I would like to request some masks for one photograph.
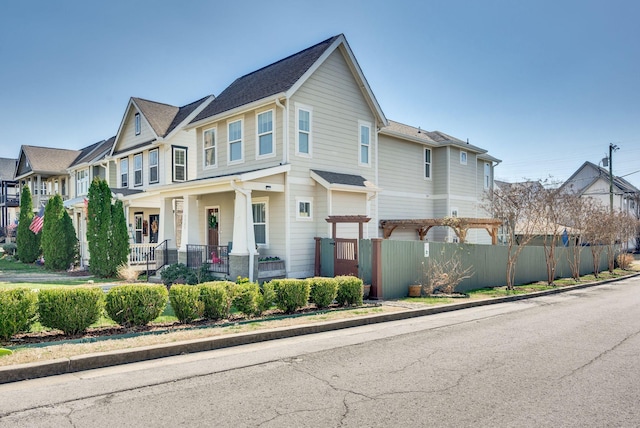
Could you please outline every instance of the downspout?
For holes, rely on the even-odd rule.
[[[285,202],[285,263],[287,277],[290,268],[291,252],[290,225],[291,220],[290,217],[290,184],[288,178],[288,171],[285,175],[285,192],[284,196]],[[289,163],[289,112],[289,99],[285,97],[285,104],[283,105],[280,99],[276,98],[275,102],[277,106],[283,109],[283,152],[281,165],[285,165]]]
[[[230,186],[236,191],[238,191],[243,194],[246,198],[246,202],[247,228],[249,220],[253,218],[251,205],[249,202],[251,197],[250,191],[249,191],[238,186],[233,178],[230,182]],[[250,242],[250,235],[251,234],[247,233],[247,247],[249,254],[249,281],[253,282],[254,261],[254,257],[256,253],[255,244],[255,238],[254,242]]]

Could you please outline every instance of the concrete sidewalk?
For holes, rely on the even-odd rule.
[[[475,307],[528,299],[580,289],[617,281],[640,275],[636,273],[621,278],[558,288],[527,294],[449,304],[440,306],[411,308],[397,303],[387,302],[394,306],[403,306],[404,310],[397,312],[363,316],[354,318],[290,327],[286,327],[208,338],[197,339],[179,342],[76,356],[41,362],[0,367],[0,383],[4,383],[81,371],[197,352],[207,351],[234,346],[292,337],[372,324],[400,320]]]

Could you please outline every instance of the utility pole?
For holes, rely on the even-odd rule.
[[[613,152],[619,149],[617,145],[610,143],[609,148],[609,169],[610,191],[610,212],[613,213],[613,182],[612,161],[612,156]]]

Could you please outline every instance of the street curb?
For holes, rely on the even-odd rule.
[[[619,278],[558,288],[525,294],[490,299],[448,304],[440,306],[411,309],[391,313],[368,315],[360,317],[292,327],[283,327],[255,332],[247,332],[218,337],[196,339],[172,343],[83,355],[47,361],[0,367],[0,384],[70,373],[186,354],[299,336],[380,323],[408,319],[476,307],[529,299],[615,282],[640,275],[640,272]]]

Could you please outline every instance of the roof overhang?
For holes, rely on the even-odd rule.
[[[243,113],[247,110],[251,110],[258,109],[276,102],[276,100],[287,97],[285,93],[280,92],[247,104],[242,105],[237,107],[200,120],[189,124],[185,125],[183,129],[188,130],[198,128],[217,121]]]
[[[381,191],[381,189],[372,183],[364,179],[363,186],[338,183],[332,183],[328,181],[313,171],[310,171],[310,177],[320,185],[328,190],[333,190],[349,192],[366,193],[377,193]]]

